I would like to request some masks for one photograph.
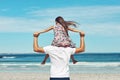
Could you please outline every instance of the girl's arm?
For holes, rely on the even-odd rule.
[[[79,30],[78,30],[68,27],[68,30],[75,32],[83,32]]]
[[[53,29],[55,27],[52,26],[44,30],[38,32],[40,35],[40,33],[44,33],[49,31]]]

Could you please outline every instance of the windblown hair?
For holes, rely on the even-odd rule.
[[[72,25],[72,26],[77,27],[76,25],[77,23],[73,21],[66,21],[60,16],[59,16],[54,20],[63,26],[68,36],[69,36],[68,33],[68,27]]]

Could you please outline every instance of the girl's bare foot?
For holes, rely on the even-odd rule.
[[[45,63],[45,61],[44,61],[40,64],[44,65]]]
[[[73,60],[73,64],[75,64],[79,61]]]

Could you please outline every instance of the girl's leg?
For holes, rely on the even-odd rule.
[[[50,55],[46,54],[44,59],[41,64],[45,64],[46,61],[49,56]]]
[[[77,63],[78,61],[74,59],[74,56],[72,54],[71,57],[73,64]]]

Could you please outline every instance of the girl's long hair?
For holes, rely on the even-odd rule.
[[[68,33],[68,27],[72,25],[72,26],[77,27],[76,23],[77,24],[79,23],[72,21],[66,21],[60,16],[59,16],[54,20],[63,26],[65,30],[67,35],[69,36]]]

